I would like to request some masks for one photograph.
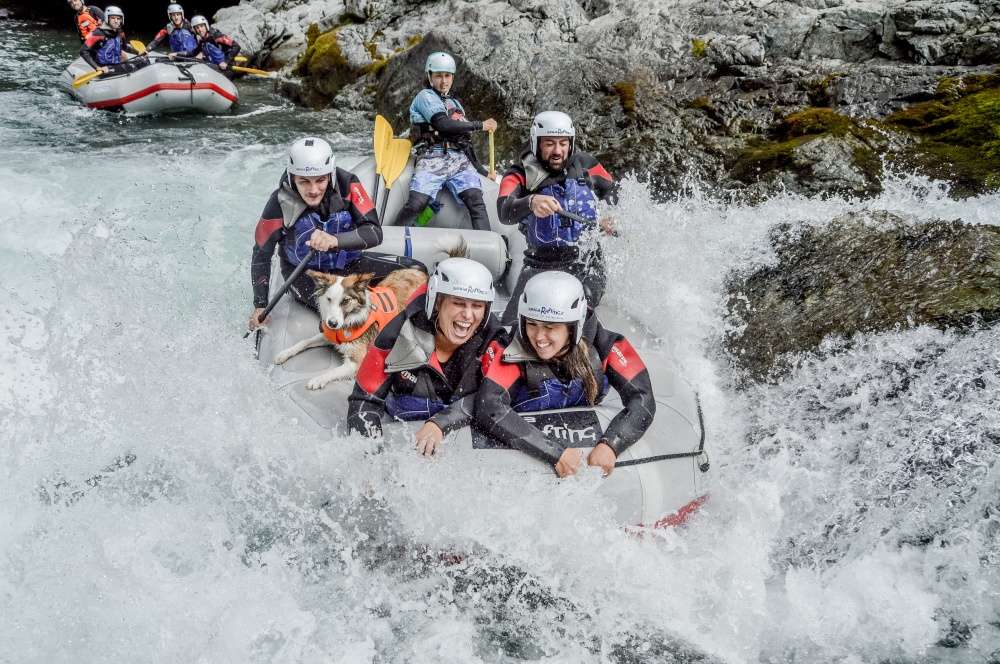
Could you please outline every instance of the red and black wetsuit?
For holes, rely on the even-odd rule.
[[[98,6],[88,6],[84,5],[76,14],[76,20],[78,31],[82,40],[86,40],[92,31],[101,26],[105,19],[103,11]]]
[[[527,343],[518,339],[506,346],[498,341],[493,342],[486,352],[485,377],[479,391],[475,409],[477,428],[502,442],[555,465],[565,449],[522,418],[519,413],[556,407],[587,406],[586,400],[573,383],[580,380],[558,375],[555,363],[539,360]],[[582,339],[587,343],[591,366],[600,389],[597,401],[601,401],[609,386],[617,391],[624,407],[612,420],[600,441],[609,445],[618,455],[642,437],[653,421],[656,406],[648,370],[633,347],[623,335],[605,330],[595,314],[591,313],[585,322]],[[578,403],[567,403],[567,395],[578,395]]]
[[[110,74],[118,74],[133,71],[149,63],[145,58],[135,61],[121,61],[121,52],[124,51],[138,56],[138,51],[131,46],[126,39],[124,31],[120,29],[115,29],[105,24],[92,31],[84,41],[80,51],[80,57],[89,65],[95,69],[106,66],[110,69]]]
[[[338,248],[332,252],[317,252],[327,253],[359,251],[380,245],[382,238],[382,229],[372,202],[357,176],[338,167],[318,208],[309,208],[285,175],[279,187],[272,193],[256,226],[254,246],[251,261],[251,274],[254,306],[258,308],[266,306],[268,299],[272,257],[276,248],[285,249],[286,242],[296,241],[291,233],[300,217],[311,214],[326,219],[340,212],[348,212],[353,222],[351,231],[336,233]],[[394,262],[388,266],[363,254],[359,258],[349,263],[341,270],[327,270],[345,274],[373,271],[379,277],[401,266]],[[315,309],[313,294],[316,285],[303,273],[291,290],[297,299]],[[282,271],[286,277],[296,266],[288,260],[286,251],[280,251]]]
[[[196,38],[192,26],[188,20],[184,19],[181,26],[177,27],[171,22],[158,32],[152,41],[146,45],[147,51],[153,51],[166,41],[171,51],[176,52],[185,52],[191,49],[181,47],[182,41],[190,41],[192,49],[196,43]],[[180,35],[184,35],[183,40],[173,36],[176,31]]]
[[[568,183],[586,193],[590,192],[598,199],[613,202],[616,188],[612,177],[596,158],[582,150],[574,149],[564,169],[557,172],[550,171],[529,149],[521,154],[520,160],[507,170],[501,181],[497,205],[500,222],[508,225],[521,224],[524,232],[526,223],[534,218],[529,203],[530,195],[565,189]],[[525,253],[525,266],[513,291],[507,308],[501,319],[505,325],[513,324],[518,298],[527,280],[539,272],[551,270],[562,270],[574,275],[583,283],[590,307],[595,307],[600,303],[605,289],[606,273],[599,244],[595,240],[590,248],[579,247],[574,240],[556,238],[549,244],[530,243]],[[561,220],[564,225],[570,226],[577,223]]]
[[[370,436],[381,436],[383,415],[407,421],[432,421],[446,433],[471,423],[477,391],[482,380],[482,354],[501,329],[496,318],[491,313],[470,340],[455,351],[446,363],[440,363],[434,351],[435,326],[425,315],[426,285],[414,294],[404,311],[382,330],[368,351],[358,371],[354,388],[349,398],[348,423],[351,430]]]
[[[182,53],[187,57],[194,57],[200,54],[204,57],[205,62],[215,65],[225,62],[229,68],[242,49],[237,42],[217,29],[211,29],[204,38],[196,35],[197,41],[197,46],[188,52]]]

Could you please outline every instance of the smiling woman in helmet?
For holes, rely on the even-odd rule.
[[[482,121],[467,121],[462,103],[451,95],[457,63],[449,53],[435,52],[429,55],[425,63],[426,87],[415,98],[410,106],[411,138],[418,149],[408,199],[396,218],[395,225],[410,226],[445,185],[468,208],[473,228],[479,230],[491,230],[478,174],[487,172],[478,164],[469,135],[477,131],[495,131],[498,123],[492,118]]]
[[[500,222],[506,224],[519,224],[526,237],[528,246],[524,254],[525,265],[501,322],[509,326],[515,318],[518,296],[529,278],[543,270],[563,270],[575,275],[582,281],[592,308],[600,304],[605,288],[606,274],[597,234],[589,231],[599,226],[607,233],[613,230],[608,220],[598,221],[597,201],[613,199],[614,185],[611,176],[597,160],[576,145],[576,129],[569,115],[558,111],[547,111],[537,114],[532,122],[528,147],[502,178],[497,204]],[[559,216],[559,210],[567,210],[587,223]]]
[[[433,454],[447,433],[470,423],[477,392],[482,378],[481,361],[483,352],[500,330],[497,320],[490,312],[494,294],[492,274],[481,264],[467,258],[448,258],[438,264],[427,285],[379,335],[369,350],[358,371],[355,386],[349,399],[348,424],[352,430],[371,436],[381,435],[383,416],[406,421],[425,421],[415,436],[418,452],[427,455]]]
[[[80,50],[80,57],[92,67],[106,74],[120,74],[134,71],[148,64],[148,59],[144,58],[126,61],[123,60],[122,53],[126,52],[138,55],[137,51],[127,42],[123,28],[125,19],[123,11],[119,7],[111,5],[105,9],[105,23],[90,32]]]
[[[606,475],[611,473],[618,455],[642,436],[654,419],[655,403],[648,371],[633,347],[624,336],[605,329],[588,307],[582,284],[572,275],[557,270],[538,274],[528,281],[517,303],[518,317],[513,340],[505,347],[497,341],[486,352],[491,359],[475,405],[477,426],[488,435],[550,463],[560,478],[576,473],[583,458],[580,448],[565,448],[524,420],[519,413],[599,404],[611,387],[618,392],[624,407],[615,417],[587,457],[588,465],[601,467]]]
[[[146,50],[151,52],[158,48],[166,41],[171,55],[177,55],[189,53],[197,50],[198,45],[197,40],[191,25],[186,19],[183,7],[179,4],[171,3],[167,8],[168,24],[160,30],[151,42],[146,46]]]
[[[424,267],[416,261],[363,253],[362,250],[377,246],[382,240],[382,230],[374,207],[363,185],[353,173],[337,167],[331,146],[322,138],[306,137],[294,142],[288,150],[286,171],[277,190],[272,193],[257,224],[251,266],[254,311],[250,318],[249,329],[258,327],[258,318],[268,301],[272,256],[278,248],[282,272],[287,277],[312,249],[316,252],[309,261],[309,269],[335,274],[374,273],[376,282],[391,271],[402,267]],[[315,310],[317,306],[314,297],[315,284],[304,272],[290,288],[296,299]]]

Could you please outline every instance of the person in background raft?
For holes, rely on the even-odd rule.
[[[446,186],[468,208],[473,228],[479,230],[491,230],[478,175],[487,173],[478,162],[469,135],[476,131],[495,131],[498,123],[492,118],[482,121],[467,121],[461,102],[450,95],[457,64],[452,56],[443,52],[434,52],[428,56],[425,66],[427,81],[410,106],[411,139],[416,147],[416,158],[407,201],[396,217],[396,225],[411,226],[420,214],[436,197],[442,186]]]
[[[88,6],[81,0],[68,0],[68,4],[74,12],[77,26],[81,39],[85,41],[92,31],[98,28],[105,20],[104,12],[98,7],[92,5]]]
[[[589,313],[583,287],[577,278],[565,272],[549,271],[531,277],[517,303],[518,319],[512,341],[505,347],[496,341],[486,350],[485,377],[479,391],[475,410],[477,427],[486,434],[552,464],[559,478],[576,473],[583,457],[581,448],[564,448],[523,419],[518,413],[599,404],[612,386],[618,392],[624,407],[613,419],[587,458],[588,465],[602,467],[605,477],[612,472],[618,455],[642,437],[653,421],[656,406],[648,371],[633,347],[624,336],[604,329],[594,312]]]
[[[226,74],[240,51],[240,45],[231,38],[220,31],[212,28],[204,16],[198,15],[191,18],[191,25],[196,35],[197,41],[197,46],[195,50],[184,54],[190,57],[196,56],[216,66]]]
[[[85,40],[80,52],[80,57],[95,70],[100,70],[104,74],[121,74],[134,71],[149,64],[146,58],[123,61],[122,56],[123,51],[138,55],[137,51],[127,42],[123,29],[125,17],[121,9],[116,6],[108,6],[105,11],[105,23],[91,32]]]
[[[251,331],[259,326],[258,319],[268,302],[272,256],[278,247],[282,273],[287,277],[312,249],[316,252],[309,262],[309,269],[341,275],[370,272],[376,275],[375,282],[393,270],[405,267],[425,268],[416,260],[361,253],[365,249],[379,245],[382,240],[382,231],[373,203],[356,175],[336,166],[331,146],[322,138],[308,137],[297,140],[289,149],[286,171],[278,188],[272,193],[256,226],[251,265],[254,311],[248,324]],[[314,298],[315,284],[304,272],[289,289],[298,301],[315,310],[317,306]]]
[[[498,320],[489,312],[495,296],[492,275],[486,267],[470,259],[456,257],[440,261],[426,286],[416,292],[405,309],[380,332],[359,368],[348,408],[348,424],[351,430],[372,437],[381,436],[383,415],[405,421],[425,421],[415,435],[417,451],[425,455],[432,455],[448,432],[470,424],[477,393],[482,379],[482,353],[500,330]]]
[[[180,4],[172,3],[167,6],[168,23],[165,28],[161,29],[150,43],[146,45],[146,51],[154,52],[165,40],[168,45],[171,57],[196,51],[199,46],[191,25],[185,18],[184,9]]]
[[[609,172],[592,156],[575,146],[576,131],[572,120],[566,113],[546,110],[532,120],[528,148],[502,177],[497,204],[500,222],[508,225],[519,224],[526,237],[525,264],[501,320],[504,325],[511,325],[516,314],[518,297],[528,279],[543,270],[563,270],[575,275],[584,285],[590,305],[595,308],[603,298],[606,282],[604,259],[595,233],[586,233],[598,225],[597,200],[613,200],[614,184]],[[558,210],[566,210],[586,220],[586,224],[560,216]],[[603,232],[612,233],[614,229],[610,219],[601,219],[600,226]]]

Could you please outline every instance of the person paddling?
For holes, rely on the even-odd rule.
[[[586,458],[588,465],[601,467],[605,476],[612,472],[618,455],[641,438],[653,421],[656,405],[648,371],[635,349],[623,335],[606,330],[588,306],[582,283],[575,277],[560,270],[539,273],[529,280],[517,302],[518,320],[510,343],[494,342],[486,352],[488,364],[476,403],[476,422],[479,429],[502,442],[552,464],[557,475],[562,478],[576,473],[583,459],[581,448],[564,448],[523,419],[520,413],[600,404],[611,387],[617,391],[624,407],[612,420]]]
[[[395,225],[411,226],[424,209],[433,201],[442,187],[446,186],[468,208],[473,229],[491,230],[479,178],[479,172],[485,175],[486,171],[479,165],[469,135],[477,131],[495,131],[498,123],[492,118],[481,121],[467,121],[462,103],[450,94],[456,71],[456,61],[449,53],[435,52],[428,56],[425,66],[425,89],[418,93],[410,106],[411,138],[416,147],[416,158],[407,201],[396,217]]]
[[[528,279],[541,271],[562,270],[574,274],[584,285],[590,307],[596,307],[603,298],[606,281],[604,259],[595,233],[589,231],[599,226],[606,234],[614,231],[609,219],[598,222],[597,201],[614,199],[614,183],[610,174],[594,157],[576,146],[576,129],[570,116],[560,111],[545,111],[533,118],[529,136],[529,146],[502,177],[497,204],[499,220],[506,225],[519,224],[529,243],[524,255],[525,264],[502,318],[503,325],[512,325],[517,309],[518,297]],[[571,219],[560,215],[559,211],[567,211],[577,218]]]
[[[259,318],[268,302],[272,257],[279,248],[282,274],[287,278],[301,262],[308,260],[308,269],[337,274],[375,273],[377,281],[393,270],[403,267],[425,268],[417,261],[362,252],[382,243],[382,229],[372,201],[357,176],[337,166],[331,146],[321,138],[305,137],[292,144],[287,152],[287,166],[278,188],[272,193],[256,226],[251,265],[254,310],[249,320],[249,330],[260,326]],[[315,284],[304,272],[290,287],[291,294],[301,303],[315,310],[317,306],[314,296]]]
[[[173,3],[168,5],[167,10],[168,22],[166,26],[157,33],[153,40],[146,45],[147,52],[153,52],[166,42],[169,48],[169,57],[180,55],[196,51],[199,46],[191,25],[185,18],[184,8],[179,4]]]
[[[87,5],[81,0],[68,0],[68,4],[75,14],[77,28],[81,39],[85,41],[87,37],[105,21],[105,16],[103,11],[99,7],[92,5]]]
[[[197,14],[190,20],[197,39],[197,45],[195,49],[185,54],[190,57],[195,56],[216,66],[226,74],[233,62],[240,52],[241,48],[239,44],[229,36],[216,29],[212,29],[206,17]]]
[[[126,52],[137,55],[137,51],[127,42],[123,28],[125,17],[121,9],[116,6],[108,6],[105,11],[105,23],[91,32],[85,40],[80,52],[80,57],[92,67],[104,74],[120,74],[134,71],[148,64],[148,60],[144,58],[135,60],[123,61],[122,54]]]

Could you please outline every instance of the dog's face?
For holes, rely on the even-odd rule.
[[[359,326],[367,320],[369,313],[369,303],[367,290],[374,274],[370,273],[342,277],[315,271],[306,272],[317,285],[316,297],[321,317],[328,327],[335,330],[344,328],[348,329]]]

